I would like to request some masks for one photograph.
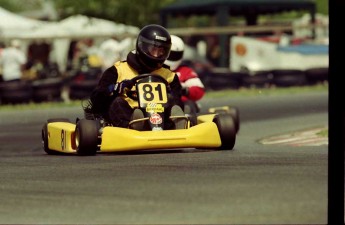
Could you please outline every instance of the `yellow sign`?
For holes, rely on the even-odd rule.
[[[139,100],[141,103],[158,103],[162,104],[167,102],[167,93],[165,84],[160,82],[152,82],[148,83],[142,83],[138,84],[138,88]]]
[[[146,108],[146,112],[151,112],[160,113],[164,112],[164,107],[160,104],[152,103],[148,103]]]

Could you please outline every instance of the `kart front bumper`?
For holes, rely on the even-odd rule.
[[[216,123],[210,122],[204,122],[206,123],[199,124],[188,129],[155,131],[138,131],[129,129],[114,127],[104,127],[102,135],[102,139],[100,147],[101,152],[127,151],[132,150],[159,149],[184,148],[213,148],[221,146],[221,141]]]

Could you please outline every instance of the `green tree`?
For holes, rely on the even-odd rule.
[[[159,10],[166,5],[175,1],[173,0],[136,0],[132,1],[124,0],[52,0],[52,1],[56,8],[61,19],[68,17],[72,15],[79,14],[111,20],[115,22],[141,27],[150,23],[160,23]],[[0,0],[0,6],[14,12],[20,12],[26,10],[36,10],[41,7],[43,0]]]
[[[77,14],[81,14],[94,17],[107,19],[116,22],[141,27],[147,24],[154,23],[160,23],[159,12],[161,8],[178,0],[135,0],[131,1],[127,0],[52,0],[52,1],[59,13],[61,19]],[[44,0],[0,0],[0,6],[14,12],[20,12],[26,10],[36,10],[41,7]],[[328,14],[328,0],[316,0],[317,11],[324,14]]]
[[[328,15],[329,11],[328,10],[328,4],[329,4],[328,0],[316,0],[317,13],[318,12],[322,14]]]

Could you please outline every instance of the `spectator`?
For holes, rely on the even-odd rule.
[[[23,51],[20,49],[21,43],[20,41],[15,39],[11,41],[10,46],[6,48],[2,51],[1,59],[0,61],[1,61],[3,81],[7,82],[8,81],[17,81],[21,80],[23,74],[23,70],[27,60],[27,58]]]
[[[102,62],[102,70],[104,71],[108,68],[112,66],[113,64],[121,59],[120,57],[121,55],[121,50],[120,45],[118,41],[112,38],[101,43],[100,48],[100,54]]]

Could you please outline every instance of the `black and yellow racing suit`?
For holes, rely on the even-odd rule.
[[[171,103],[173,105],[184,105],[181,101],[181,85],[177,75],[166,67],[164,66],[161,68],[154,71],[146,71],[136,59],[135,53],[130,52],[127,57],[127,61],[121,61],[114,63],[115,64],[106,70],[105,70],[97,86],[90,96],[90,100],[92,104],[92,111],[97,114],[101,114],[106,119],[110,121],[114,126],[127,127],[130,118],[134,109],[138,103],[132,99],[125,96],[118,96],[109,90],[109,86],[127,79],[131,79],[143,73],[153,73],[161,76],[167,80],[169,84],[171,92],[170,95],[172,96]]]

